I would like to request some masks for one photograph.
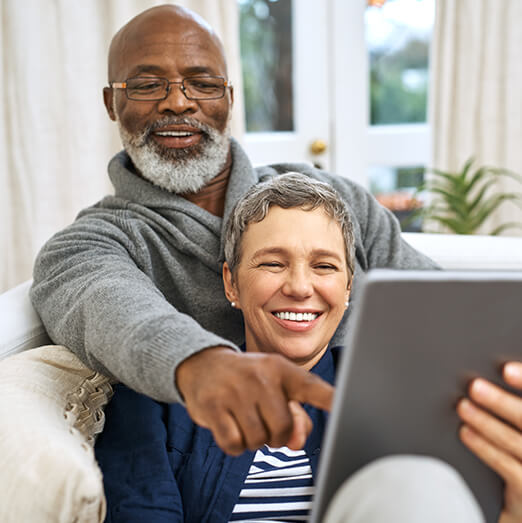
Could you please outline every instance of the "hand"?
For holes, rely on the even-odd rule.
[[[456,410],[464,423],[460,430],[460,437],[464,444],[505,480],[504,507],[498,523],[512,523],[522,521],[522,398],[506,391],[481,378],[472,381],[469,390],[469,399],[460,400]],[[517,389],[522,390],[522,362],[510,362],[504,366],[503,377],[506,383]]]
[[[254,450],[265,444],[275,447],[288,446],[295,450],[303,447],[312,426],[311,420],[298,402],[305,402],[322,409],[330,410],[333,396],[333,387],[315,375],[306,371],[278,354],[238,353],[226,347],[217,347],[204,350],[188,358],[176,370],[176,382],[179,390],[184,398],[189,415],[199,425],[210,429],[218,446],[227,454],[238,455],[247,449]]]

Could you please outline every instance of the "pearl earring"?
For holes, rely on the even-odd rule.
[[[230,303],[233,308],[237,307],[236,306],[236,303],[233,301]]]
[[[344,305],[345,305],[345,308],[348,308],[349,307],[349,303],[347,300]]]

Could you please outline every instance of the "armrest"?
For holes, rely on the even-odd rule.
[[[49,344],[51,342],[44,328],[38,315],[31,304],[29,297],[29,289],[31,285],[32,281],[27,281],[19,285],[0,295],[0,359],[27,349]]]

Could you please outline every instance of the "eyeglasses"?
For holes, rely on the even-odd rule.
[[[192,100],[206,100],[219,99],[224,97],[226,88],[232,86],[223,77],[215,76],[190,77],[177,82],[172,82],[165,78],[148,76],[150,77],[135,77],[127,79],[125,82],[109,82],[110,88],[124,89],[128,99],[139,101],[157,101],[166,99],[170,93],[171,85],[175,84],[179,85],[181,90],[187,99]]]

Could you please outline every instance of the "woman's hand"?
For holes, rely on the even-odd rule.
[[[522,522],[522,398],[506,391],[479,377],[471,383],[469,390],[469,398],[462,399],[457,406],[457,412],[464,423],[460,430],[460,438],[465,445],[505,480],[504,507],[498,523],[509,523]],[[522,391],[522,362],[510,362],[504,366],[503,375],[504,381],[514,388]]]

